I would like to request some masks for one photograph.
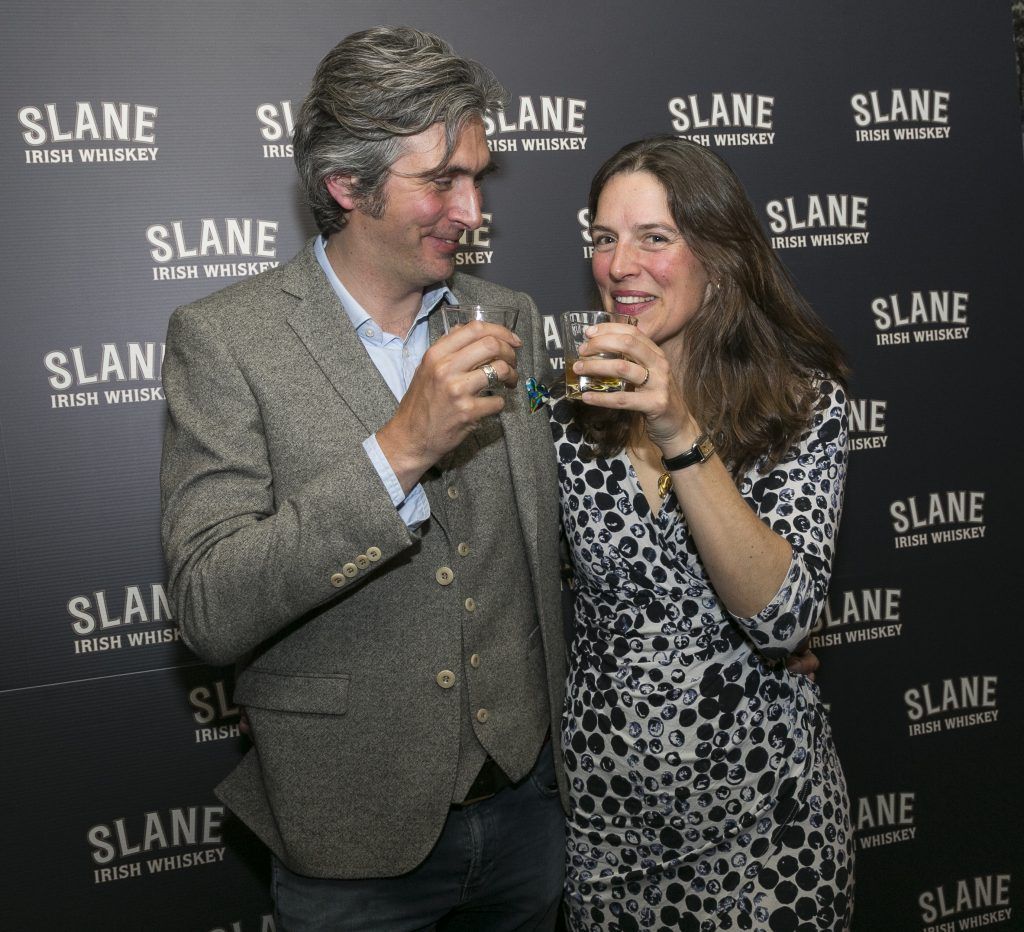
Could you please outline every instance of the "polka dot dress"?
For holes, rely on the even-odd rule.
[[[573,405],[561,399],[550,410],[558,461],[563,521],[575,568],[575,629],[563,726],[563,751],[571,789],[566,888],[569,929],[617,932],[640,930],[797,932],[848,929],[853,897],[853,840],[846,786],[815,684],[787,673],[782,660],[809,631],[826,596],[845,478],[847,437],[846,401],[840,386],[823,380],[811,427],[779,465],[765,473],[751,470],[738,485],[743,496],[762,519],[791,543],[794,555],[787,577],[770,604],[754,618],[736,618],[726,611],[711,586],[672,491],[653,515],[625,453],[584,463],[580,457],[581,433],[572,420]]]

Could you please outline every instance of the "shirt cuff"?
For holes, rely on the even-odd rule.
[[[375,435],[371,435],[363,441],[363,447],[397,510],[400,517],[410,530],[415,530],[430,517],[430,506],[422,485],[418,483],[406,496],[389,462],[380,447]]]

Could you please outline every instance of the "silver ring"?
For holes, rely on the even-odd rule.
[[[497,390],[500,384],[500,381],[494,367],[489,363],[485,363],[480,367],[486,376],[487,380],[487,390],[492,392]]]
[[[636,384],[636,388],[640,388],[647,384],[650,376],[650,370],[648,367],[644,367],[645,369],[645,375],[642,381]]]

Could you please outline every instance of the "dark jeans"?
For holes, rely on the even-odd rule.
[[[564,818],[556,789],[551,741],[546,743],[531,774],[523,781],[469,807],[452,809],[437,843],[422,865],[399,877],[347,880],[319,879],[296,875],[274,857],[272,886],[278,932],[410,932],[435,929],[439,932],[495,932],[554,929],[562,895],[565,839]]]

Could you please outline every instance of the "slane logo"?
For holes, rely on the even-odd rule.
[[[1010,905],[1010,892],[1011,874],[983,875],[961,879],[923,892],[919,895],[918,902],[923,925],[922,932],[959,932],[963,930],[992,926],[1009,929],[1012,912]]]
[[[850,431],[849,450],[853,451],[886,448],[888,439],[885,422],[887,407],[887,402],[883,400],[849,399]]]
[[[969,335],[967,312],[969,294],[965,292],[944,290],[912,291],[909,295],[892,294],[874,298],[870,304],[876,331],[876,346],[907,345],[914,343],[941,342],[952,340],[966,340]]]
[[[769,227],[772,233],[771,241],[773,249],[860,245],[867,245],[869,236],[867,215],[869,203],[866,196],[843,194],[809,194],[805,197],[790,196],[768,202],[766,209]]]
[[[994,723],[998,720],[996,694],[998,677],[991,675],[981,676],[974,675],[944,679],[938,683],[926,683],[908,689],[903,693],[909,722],[908,730],[910,737]]]
[[[87,830],[87,840],[92,850],[91,857],[96,866],[93,871],[93,883],[100,884],[150,874],[160,873],[221,862],[225,852],[221,835],[224,806],[192,806],[147,812],[141,816],[116,818],[112,822],[93,825]]]
[[[586,149],[587,141],[585,123],[587,100],[569,97],[542,95],[538,96],[520,96],[516,107],[485,114],[484,125],[490,151],[502,152],[580,151]],[[539,133],[546,135],[522,135]]]
[[[891,792],[857,798],[855,833],[859,850],[874,848],[913,840],[916,833],[914,817],[915,794],[911,792]]]
[[[583,208],[577,212],[577,218],[583,243],[583,258],[587,260],[592,259],[594,250],[591,232],[590,231],[590,219],[589,208]]]
[[[543,319],[543,329],[546,348],[549,353],[555,351],[559,355],[549,356],[549,362],[552,369],[557,372],[564,369],[564,359],[562,355],[562,343],[558,320],[555,316],[544,314]]]
[[[943,493],[931,493],[926,496],[914,496],[892,502],[889,510],[895,535],[894,542],[896,549],[985,538],[984,513],[985,493],[981,491],[948,491]]]
[[[929,89],[906,89],[894,88],[887,91],[873,90],[853,94],[850,101],[855,125],[855,139],[857,143],[919,140],[942,140],[950,137],[949,112],[950,91]]]
[[[190,691],[188,698],[192,710],[192,717],[198,727],[194,730],[195,743],[204,743],[238,737],[240,733],[238,721],[240,717],[240,709],[229,702],[228,697],[232,688],[225,680],[220,679],[198,686]]]
[[[73,107],[58,108],[55,102],[21,107],[18,112],[18,122],[23,127],[22,138],[28,147],[24,151],[26,164],[115,163],[155,161],[159,150],[156,145],[155,126],[158,110],[155,106],[124,102],[104,102],[96,104],[79,100]]]
[[[107,343],[87,348],[80,345],[48,352],[43,357],[44,368],[49,372],[48,383],[55,393],[50,395],[52,409],[66,409],[165,400],[160,381],[166,344],[162,342]],[[150,386],[100,388],[108,384],[150,382]]]
[[[150,247],[150,256],[156,264],[152,268],[153,280],[168,281],[200,278],[200,269],[206,279],[244,277],[257,274],[277,266],[276,251],[277,221],[249,218],[202,218],[197,221],[176,220],[147,227],[145,235]],[[225,257],[248,258],[254,261],[223,261]],[[200,258],[204,262],[189,262]]]
[[[264,141],[262,145],[262,157],[267,158],[293,158],[293,146],[291,142],[294,130],[293,104],[289,101],[260,103],[255,110],[260,127],[259,132]]]
[[[816,632],[811,639],[811,649],[817,649],[898,637],[902,634],[901,602],[902,590],[894,588],[870,588],[830,593],[817,623]]]
[[[668,101],[672,130],[681,137],[705,146],[726,147],[773,145],[775,137],[773,122],[774,96],[749,93],[714,93],[700,95],[696,94],[674,97]]]
[[[84,654],[173,643],[180,640],[180,632],[174,624],[163,583],[125,585],[122,592],[111,594],[103,589],[70,598],[67,603],[67,611],[72,621],[70,626],[75,637],[74,654]]]
[[[491,246],[491,226],[493,222],[493,214],[485,212],[481,214],[483,222],[475,231],[464,230],[459,239],[460,248],[455,257],[455,264],[461,266],[490,264],[493,257],[493,250]]]

